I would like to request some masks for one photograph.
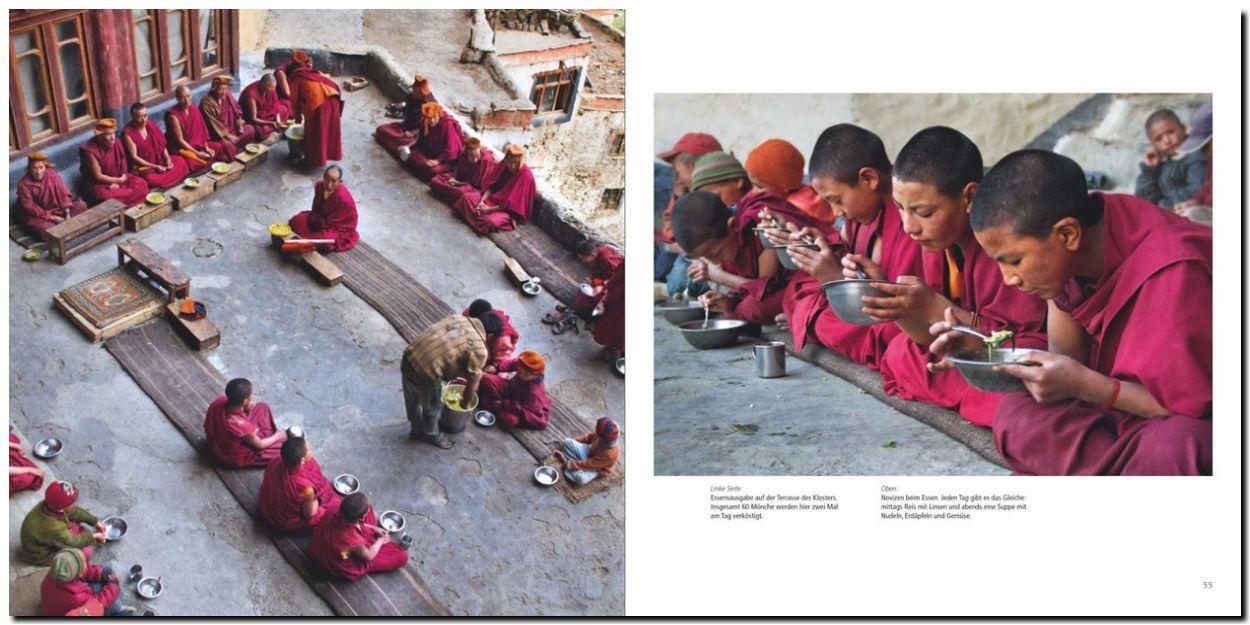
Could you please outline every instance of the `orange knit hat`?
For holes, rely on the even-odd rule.
[[[521,352],[518,356],[518,364],[533,373],[541,375],[545,370],[545,362],[542,356],[536,352],[531,350],[527,350]]]
[[[103,118],[98,120],[94,126],[94,130],[98,136],[99,135],[111,132],[116,128],[116,120],[112,118]]]
[[[463,143],[466,148],[477,149],[481,147],[481,141],[478,137],[470,136],[465,138]]]
[[[765,141],[752,150],[746,159],[744,166],[752,180],[758,183],[774,185],[787,192],[792,191],[802,186],[805,163],[804,157],[796,147],[784,140],[773,138]]]
[[[519,163],[524,163],[525,155],[525,150],[518,144],[513,143],[507,146],[504,151],[505,158],[515,158]]]

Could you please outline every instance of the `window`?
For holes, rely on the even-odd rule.
[[[620,157],[624,156],[625,148],[625,134],[623,130],[613,130],[609,138],[609,156],[614,157]]]
[[[60,11],[42,23],[10,30],[10,69],[16,80],[10,94],[10,149],[19,149],[86,125],[95,117],[95,111],[90,60],[82,12],[68,12]]]
[[[534,74],[534,84],[531,94],[531,100],[537,108],[537,113],[559,112],[568,113],[573,99],[574,88],[577,84],[579,73],[578,68],[565,68]]]
[[[131,10],[136,79],[139,100],[148,101],[166,94],[178,85],[201,80],[227,71],[228,51],[222,45],[228,23],[223,10],[140,10]]]
[[[170,10],[165,12],[166,22],[165,34],[167,54],[167,68],[171,80],[170,84],[174,85],[191,79],[189,52],[189,25],[186,19],[187,10]]]
[[[620,188],[617,189],[604,189],[601,205],[601,210],[618,210],[622,202],[624,189]]]
[[[132,11],[134,53],[138,87],[140,100],[162,93],[163,89],[162,74],[160,70],[157,42],[156,11],[152,10],[136,9]]]
[[[198,10],[198,24],[201,72],[220,65],[219,50],[219,18],[220,10]]]

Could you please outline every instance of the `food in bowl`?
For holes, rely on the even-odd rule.
[[[225,173],[229,171],[229,165],[225,163],[214,163],[211,167],[212,170],[217,173]]]
[[[159,192],[153,192],[146,195],[146,200],[149,204],[156,205],[161,204],[165,202],[166,197],[163,193]]]

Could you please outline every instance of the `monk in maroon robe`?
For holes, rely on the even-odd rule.
[[[328,517],[314,527],[307,555],[321,573],[335,579],[341,579],[354,582],[368,574],[392,571],[401,568],[407,563],[408,554],[390,539],[387,531],[378,525],[366,495],[358,492],[343,498],[339,512]]]
[[[427,102],[421,106],[422,118],[417,136],[405,165],[411,171],[420,179],[428,182],[436,176],[452,170],[463,149],[462,131],[458,122],[436,102]]]
[[[315,184],[313,201],[311,210],[300,212],[290,219],[289,224],[293,231],[301,237],[308,239],[333,239],[334,243],[318,244],[317,249],[322,252],[338,252],[350,250],[356,245],[360,237],[357,231],[358,215],[354,199],[341,179],[342,171],[336,164],[326,168],[321,180]]]
[[[1023,150],[1004,157],[986,175],[972,202],[971,224],[978,242],[999,264],[1006,284],[1048,301],[1048,351],[1028,356],[1033,365],[1001,365],[999,369],[1022,380],[1027,392],[1005,395],[994,418],[994,441],[1006,464],[1019,474],[1095,474],[1184,475],[1210,474],[1212,467],[1212,230],[1132,196],[1088,193],[1082,168],[1069,158],[1041,150]],[[934,323],[934,354],[956,352],[966,340],[951,335],[948,322]]]
[[[533,199],[536,193],[536,186],[532,172],[524,162],[525,151],[519,145],[514,144],[507,146],[502,164],[491,168],[485,179],[483,192],[479,195],[466,190],[457,201],[454,207],[474,230],[482,234],[514,230],[517,224],[526,222],[531,215]]]
[[[395,155],[400,148],[409,147],[416,141],[421,129],[423,118],[422,108],[424,104],[437,102],[431,91],[427,80],[424,76],[418,75],[414,79],[410,93],[405,97],[402,121],[383,124],[378,127],[375,132],[375,140],[389,153]]]
[[[264,139],[283,128],[291,121],[292,113],[288,101],[281,98],[277,92],[276,81],[273,74],[265,73],[261,79],[250,84],[241,91],[239,101],[245,122],[257,128]]]
[[[231,163],[238,153],[233,143],[211,140],[200,109],[191,101],[192,93],[186,85],[180,85],[175,90],[177,104],[169,109],[165,115],[167,143],[170,149],[186,159],[193,173],[198,173],[206,169],[214,162]]]
[[[247,379],[232,379],[225,388],[226,394],[213,401],[207,409],[204,424],[205,433],[211,454],[216,461],[228,467],[235,468],[266,467],[271,462],[280,457],[281,445],[286,439],[286,432],[277,429],[270,408],[263,402],[256,403],[252,401],[252,385]]]
[[[333,80],[313,69],[310,57],[304,51],[298,51],[291,57],[297,64],[287,76],[290,85],[292,109],[304,125],[303,151],[306,161],[312,166],[323,166],[329,161],[337,161],[342,159],[341,117],[343,108],[340,89]]]
[[[588,239],[579,243],[575,251],[578,258],[589,270],[590,274],[585,283],[590,285],[593,291],[592,296],[580,291],[574,302],[574,308],[579,314],[588,315],[593,311],[604,297],[606,289],[606,283],[613,275],[617,267],[624,262],[623,256],[609,245],[596,245],[594,241]]]
[[[116,199],[128,207],[142,203],[149,191],[147,183],[141,178],[128,172],[129,167],[124,148],[115,135],[116,121],[110,118],[98,120],[95,126],[95,136],[79,147],[80,170],[89,191],[88,195],[96,202],[101,202],[111,199]]]
[[[502,310],[493,308],[488,300],[476,299],[462,312],[466,317],[479,318],[484,312],[493,312],[500,321],[502,328],[501,332],[497,334],[487,334],[486,343],[488,354],[487,366],[484,370],[492,373],[500,362],[510,359],[520,337],[519,333],[510,322],[509,316]]]
[[[285,532],[296,532],[311,528],[323,520],[337,514],[340,504],[340,497],[324,474],[313,456],[305,438],[287,438],[281,445],[281,457],[271,462],[266,469],[261,484],[258,500],[261,515],[268,523]]]
[[[495,165],[493,153],[482,146],[480,139],[476,137],[467,137],[464,141],[464,146],[453,170],[439,174],[429,181],[431,192],[439,199],[448,205],[453,207],[468,194],[472,194],[479,199],[489,173]]]
[[[212,139],[233,145],[237,152],[245,148],[248,144],[258,142],[266,136],[258,127],[245,122],[242,108],[230,92],[231,76],[221,75],[212,78],[212,86],[207,94],[201,99],[199,107]]]
[[[600,304],[603,309],[603,314],[598,317],[594,328],[593,337],[595,341],[606,348],[609,356],[614,360],[618,356],[623,355],[625,348],[625,263],[621,262],[616,268],[606,284],[603,298]]]
[[[20,492],[28,490],[37,490],[42,487],[44,474],[23,452],[20,439],[15,434],[9,433],[9,493],[10,497]]]
[[[34,236],[42,240],[47,241],[46,230],[88,209],[86,205],[81,199],[74,198],[60,176],[52,168],[47,156],[41,152],[33,152],[28,155],[27,173],[17,182],[18,203],[12,220],[26,229]]]
[[[151,189],[165,189],[179,185],[190,174],[190,168],[185,158],[181,156],[171,156],[168,151],[166,138],[156,124],[149,119],[146,106],[141,103],[135,103],[131,108],[132,121],[123,129],[123,142],[130,161],[132,173],[142,177]]]
[[[520,353],[517,358],[507,360],[499,365],[495,373],[484,373],[479,388],[482,407],[496,415],[497,424],[504,428],[545,429],[549,423],[551,402],[547,396],[544,383],[545,362],[541,355],[534,351],[527,350]]]

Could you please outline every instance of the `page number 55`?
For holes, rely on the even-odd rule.
[[[1202,584],[1202,588],[1205,589],[1213,589],[1214,585],[1213,581],[1207,580],[1209,581],[1203,581]]]

